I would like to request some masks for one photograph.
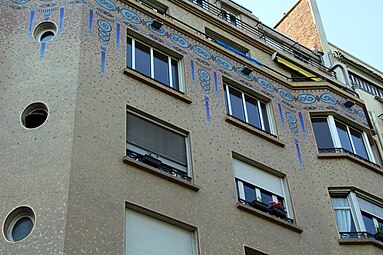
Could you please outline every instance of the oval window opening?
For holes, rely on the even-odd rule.
[[[48,109],[46,105],[42,103],[33,103],[26,107],[26,108],[22,114],[21,119],[21,121],[24,127],[30,129],[36,128],[44,124],[48,117]]]
[[[43,22],[39,24],[35,27],[34,34],[34,38],[37,42],[41,43],[45,43],[51,40],[56,36],[57,32],[57,27],[55,23],[47,21],[48,22]]]
[[[4,226],[4,234],[8,241],[17,242],[22,240],[29,236],[33,229],[35,221],[35,216],[33,211],[31,208],[23,206],[15,209],[10,213],[5,221]]]

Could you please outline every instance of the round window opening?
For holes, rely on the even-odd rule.
[[[51,22],[43,22],[39,24],[38,24],[35,29],[34,32],[34,37],[36,41],[41,43],[45,43],[53,39],[57,33],[57,27],[55,23]]]
[[[15,209],[10,213],[5,221],[4,226],[4,235],[8,241],[17,242],[22,240],[29,236],[33,229],[35,221],[35,215],[32,209],[28,207],[23,206]]]
[[[37,128],[38,127],[45,123],[48,117],[48,107],[44,104],[39,102],[37,103],[33,103],[26,107],[21,116],[21,121],[23,126],[29,129]]]

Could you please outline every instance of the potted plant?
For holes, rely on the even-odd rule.
[[[380,225],[376,228],[377,232],[374,236],[375,239],[383,242],[383,225]]]
[[[160,155],[158,153],[154,154],[153,152],[149,151],[148,150],[147,154],[146,154],[142,157],[141,162],[142,162],[151,166],[157,168],[161,165],[162,161],[158,159]]]
[[[249,204],[249,205],[254,208],[260,210],[264,212],[267,212],[269,207],[269,205],[263,202],[261,198],[259,197],[255,199]]]
[[[279,218],[283,219],[287,218],[287,214],[285,206],[281,205],[283,204],[279,202],[270,201],[269,203],[268,201],[269,206],[268,211],[271,215],[274,215]]]

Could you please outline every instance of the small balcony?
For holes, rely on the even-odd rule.
[[[319,153],[322,154],[347,154],[355,158],[365,162],[375,167],[380,168],[380,165],[373,162],[352,152],[343,148],[318,148]]]

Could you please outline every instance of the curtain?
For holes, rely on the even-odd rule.
[[[339,230],[339,232],[351,232],[352,224],[353,224],[351,212],[349,204],[347,198],[332,198],[332,203],[337,223]]]

